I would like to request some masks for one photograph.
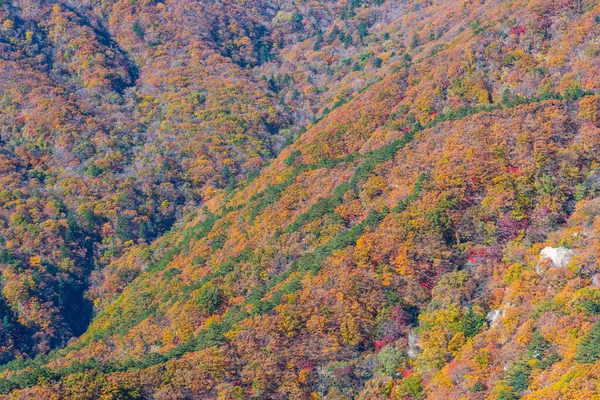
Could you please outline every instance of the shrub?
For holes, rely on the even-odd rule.
[[[392,377],[395,377],[399,369],[405,365],[406,359],[405,355],[399,348],[393,347],[389,345],[385,347],[378,353],[377,358],[382,365],[383,372]]]
[[[295,150],[293,151],[292,151],[289,157],[284,160],[285,165],[287,166],[291,166],[295,163],[294,162],[301,154],[300,150]]]
[[[97,165],[97,164],[93,162],[88,165],[85,174],[91,177],[95,177],[99,176],[103,172],[102,168]]]
[[[136,20],[133,24],[132,29],[135,34],[140,38],[143,38],[145,34],[145,32],[143,28],[139,22],[137,21]]]
[[[211,281],[202,286],[199,290],[197,300],[197,304],[202,311],[207,314],[211,314],[217,311],[220,304],[220,292],[219,288],[215,286]]]
[[[171,268],[164,273],[164,276],[167,281],[171,281],[174,276],[181,274],[181,271],[175,268]]]
[[[403,379],[397,389],[397,395],[403,398],[409,397],[409,396],[415,399],[420,399],[424,388],[422,382],[421,376],[415,374]]]

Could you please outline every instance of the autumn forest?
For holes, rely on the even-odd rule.
[[[516,400],[600,399],[600,0],[0,0],[0,399],[161,400],[215,399]]]

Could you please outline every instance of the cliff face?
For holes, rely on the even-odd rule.
[[[0,390],[10,398],[221,399],[242,398],[441,398],[594,398],[600,365],[598,264],[600,165],[599,5],[590,2],[355,2],[132,2],[128,0],[69,5],[39,2],[4,4],[5,21],[3,142],[2,249],[1,353],[7,363],[0,373]],[[34,76],[43,76],[45,84],[22,88]]]

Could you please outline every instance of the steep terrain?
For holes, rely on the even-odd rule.
[[[592,1],[514,1],[230,2],[191,1],[137,2],[115,0],[77,4],[33,1],[4,3],[2,149],[2,306],[1,354],[0,391],[9,398],[129,399],[342,398],[444,399],[595,398],[600,394],[600,295],[598,276],[600,228],[600,5]],[[563,253],[562,263],[539,255]]]

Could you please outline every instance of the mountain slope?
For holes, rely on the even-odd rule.
[[[241,179],[228,189],[213,190],[202,205],[151,244],[136,242],[95,275],[90,294],[98,310],[86,332],[67,347],[31,361],[14,361],[3,368],[0,389],[16,398],[393,398],[592,398],[597,395],[599,290],[597,285],[598,197],[600,186],[600,148],[598,60],[599,6],[592,2],[489,2],[351,4],[334,11],[328,30],[302,41],[290,33],[277,58],[255,65],[251,73],[275,76],[265,83],[284,103],[303,88],[306,104],[289,104],[299,136],[252,179]],[[314,4],[301,4],[296,9],[273,14],[272,35],[308,18]],[[539,255],[546,246],[569,249],[570,263],[558,266]],[[339,82],[315,103],[310,96],[328,82]],[[352,30],[352,23],[371,19],[372,25]],[[244,64],[234,53],[225,52],[220,56]],[[300,130],[308,112],[315,121]],[[296,78],[311,71],[310,80]],[[165,3],[176,10],[180,2]]]

